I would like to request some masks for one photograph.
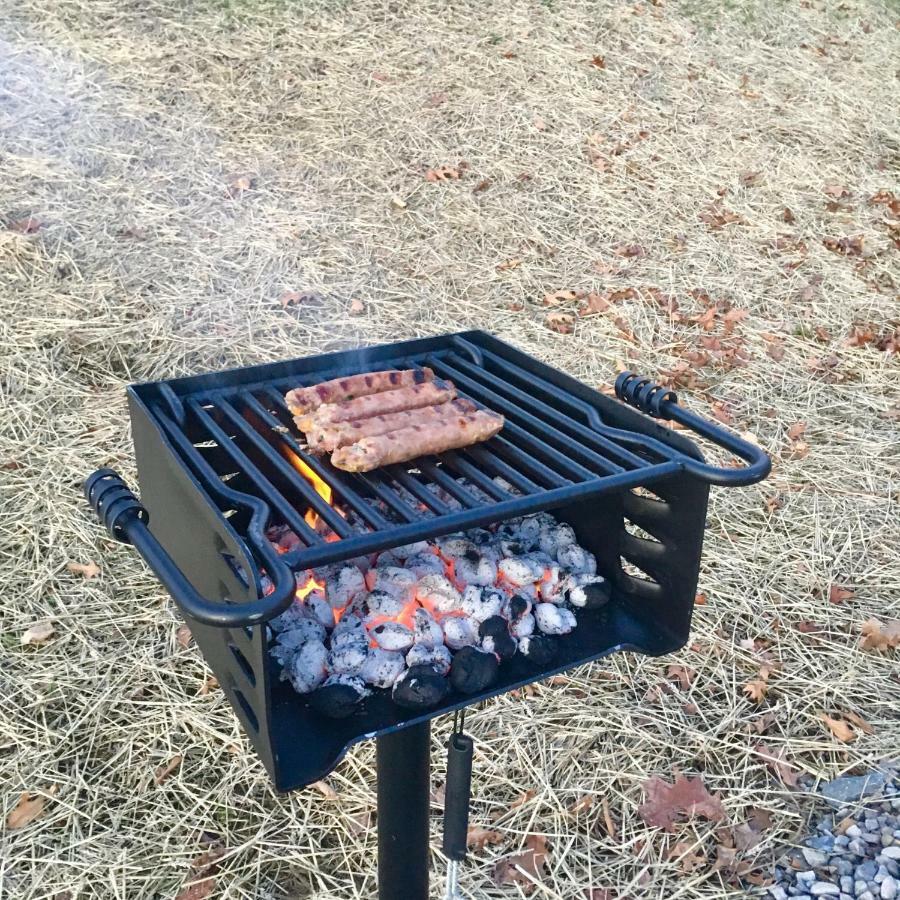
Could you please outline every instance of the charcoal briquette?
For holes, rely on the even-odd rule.
[[[539,666],[546,666],[552,661],[558,650],[557,640],[547,635],[535,634],[519,640],[519,651],[532,663]]]
[[[425,665],[419,665],[409,668],[393,687],[392,696],[395,703],[408,709],[426,709],[434,706],[441,702],[450,690],[450,683],[446,678],[438,674],[432,667]]]
[[[479,634],[483,648],[495,654],[502,659],[512,658],[516,651],[516,642],[510,634],[507,621],[501,616],[494,616],[484,620],[479,629]]]
[[[362,699],[368,692],[360,679],[334,677],[328,679],[324,685],[313,692],[309,696],[309,701],[312,708],[324,716],[335,719],[346,718],[354,712]]]
[[[450,669],[450,682],[453,688],[459,692],[469,694],[476,693],[487,688],[495,681],[499,667],[499,661],[494,653],[478,649],[474,647],[466,647],[455,653]]]

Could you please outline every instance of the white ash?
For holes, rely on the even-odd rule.
[[[359,595],[348,608],[352,612],[357,612],[367,626],[376,620],[391,619],[402,614],[407,604],[405,600],[393,594],[380,590],[374,590],[367,594]]]
[[[402,654],[395,651],[387,651],[377,647],[369,649],[368,656],[360,671],[360,675],[366,683],[379,688],[390,688],[406,669],[406,663]]]
[[[430,544],[426,541],[419,541],[413,543],[393,548],[391,551],[396,558],[402,561],[408,561],[410,557],[427,553],[431,555]]]
[[[400,622],[388,621],[373,627],[369,630],[369,634],[381,649],[392,651],[406,651],[413,643],[413,630]]]
[[[498,566],[499,574],[505,582],[516,588],[534,584],[543,575],[543,570],[526,557],[511,557],[502,559]]]
[[[365,640],[344,640],[336,645],[332,644],[327,661],[327,667],[330,672],[343,674],[354,675],[359,673],[367,659],[369,646]]]
[[[454,572],[455,579],[460,586],[467,586],[472,585],[485,587],[494,585],[497,578],[498,570],[495,562],[475,549],[472,553],[460,558],[455,561]]]
[[[382,551],[377,557],[374,568],[403,567],[403,559],[395,554],[393,551]]]
[[[552,557],[557,557],[560,549],[577,543],[577,539],[574,531],[571,526],[566,523],[553,523],[542,529],[539,536],[539,544],[542,551]]]
[[[312,591],[305,597],[303,601],[310,616],[322,625],[327,629],[333,628],[335,624],[334,610],[328,603],[323,592],[317,589]]]
[[[445,642],[450,649],[457,650],[465,646],[470,646],[476,644],[478,640],[477,628],[468,617],[448,617],[443,621],[444,638]]]
[[[565,591],[565,596],[569,603],[576,607],[584,607],[587,602],[587,597],[585,589],[588,585],[595,584],[604,584],[607,580],[599,575],[580,575],[576,574],[568,577],[564,585]]]
[[[429,649],[443,644],[443,631],[440,625],[426,609],[420,607],[414,614],[413,629],[415,642]]]
[[[324,683],[325,687],[337,684],[344,685],[352,688],[358,694],[361,699],[371,694],[362,678],[351,674],[337,673],[329,676]]]
[[[436,542],[441,555],[446,559],[451,560],[455,560],[460,559],[471,553],[476,555],[478,551],[474,543],[467,538],[455,535],[437,537]]]
[[[324,643],[326,638],[326,630],[321,624],[310,618],[304,617],[297,619],[291,628],[283,631],[278,634],[275,644],[271,653],[284,665],[303,644],[309,641],[316,641]]]
[[[493,587],[482,587],[475,585],[470,585],[463,592],[461,606],[464,613],[475,622],[479,623],[495,615],[501,614],[503,608],[506,604],[506,597],[501,591]]]
[[[416,575],[420,579],[429,574],[444,574],[445,570],[445,565],[441,558],[436,554],[431,552],[427,552],[414,555],[408,558],[405,563],[405,567]]]
[[[460,608],[461,596],[459,592],[444,575],[430,574],[420,579],[416,590],[416,596],[423,604],[432,606],[437,612],[445,614],[455,612]]]
[[[384,591],[400,599],[405,603],[413,599],[418,580],[414,573],[407,569],[394,566],[377,567],[369,572],[366,578],[370,591]]]
[[[551,603],[539,603],[535,608],[535,618],[538,629],[544,634],[555,635],[567,634],[575,628],[577,624],[574,614],[569,610]]]
[[[311,623],[315,621],[311,618],[309,608],[300,600],[294,600],[290,606],[281,614],[268,623],[271,629],[277,633],[292,631],[300,627],[307,627],[302,623]],[[324,627],[320,623],[316,623],[322,631],[322,639],[324,639]]]
[[[536,623],[535,616],[531,613],[527,613],[510,623],[510,632],[514,638],[522,638],[530,636],[534,632]]]
[[[282,670],[282,678],[286,678],[298,693],[308,693],[321,685],[326,677],[328,651],[322,641],[310,640],[300,646]]]
[[[362,619],[358,616],[349,612],[345,612],[337,623],[331,635],[331,642],[332,646],[344,641],[367,641],[367,633]]]
[[[325,582],[325,597],[332,609],[342,609],[359,594],[366,590],[366,584],[364,576],[360,569],[352,565],[346,565],[339,568],[335,574]]]
[[[579,545],[574,543],[559,547],[557,554],[557,560],[562,567],[575,574],[585,574],[592,575],[596,574],[596,557],[587,551]]]
[[[547,602],[558,602],[562,600],[562,592],[563,588],[560,576],[560,567],[556,564],[551,564],[545,568],[544,575],[538,587],[538,592],[541,599]]]
[[[406,655],[406,665],[410,667],[417,665],[431,665],[440,675],[445,675],[449,672],[452,660],[452,656],[450,650],[442,644],[429,648],[422,644],[415,644]]]

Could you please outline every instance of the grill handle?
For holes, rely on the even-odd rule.
[[[675,421],[731,452],[746,462],[746,466],[738,468],[719,467],[687,457],[680,460],[685,471],[710,484],[724,486],[739,486],[752,484],[763,480],[771,471],[771,459],[761,448],[727,430],[680,406],[676,393],[630,371],[624,371],[616,378],[615,393],[620,400],[651,416]]]
[[[274,592],[249,602],[229,603],[205,598],[192,585],[172,558],[148,528],[149,514],[118,474],[109,468],[96,470],[84,481],[84,491],[89,504],[113,539],[133,546],[184,612],[200,623],[218,627],[237,627],[257,624],[278,615],[290,605],[294,596],[295,582],[292,572],[284,564],[273,566]]]

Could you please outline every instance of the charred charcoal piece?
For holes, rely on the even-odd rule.
[[[440,625],[426,609],[420,608],[415,611],[413,627],[415,644],[420,644],[428,648],[432,648],[443,644],[444,636]]]
[[[499,562],[498,567],[500,575],[505,582],[516,587],[521,587],[528,584],[532,584],[540,579],[543,574],[543,567],[538,565],[527,557],[505,558]]]
[[[445,619],[442,626],[444,633],[445,642],[453,651],[476,643],[478,637],[475,624],[469,619],[465,617],[453,616]]]
[[[409,668],[393,687],[392,696],[395,703],[408,709],[425,709],[430,708],[441,702],[450,690],[450,685],[447,679],[436,672],[431,666],[423,665],[419,665]]]
[[[539,538],[540,547],[543,552],[553,557],[557,557],[561,548],[577,543],[577,538],[573,528],[566,523],[558,523],[554,522],[541,530]]]
[[[506,605],[505,613],[510,622],[514,622],[532,611],[533,605],[530,599],[520,594],[516,594],[511,597]]]
[[[516,638],[523,638],[529,636],[534,632],[536,623],[534,615],[529,612],[524,614],[514,621],[510,623],[510,632]]]
[[[344,675],[337,675],[328,679],[323,686],[311,693],[309,697],[310,706],[319,713],[327,717],[336,719],[345,718],[353,713],[362,699],[369,693],[361,679]]]
[[[474,549],[455,561],[454,574],[457,582],[463,585],[490,586],[495,583],[497,576],[497,567],[494,562]]]
[[[429,548],[429,543],[425,541],[419,541],[413,543],[393,548],[392,552],[397,559],[406,560],[417,555],[427,553],[431,555]]]
[[[558,646],[556,639],[547,635],[535,634],[519,640],[519,650],[530,662],[538,666],[547,666],[557,654]]]
[[[482,647],[486,650],[496,654],[501,660],[510,658],[516,653],[516,642],[510,634],[507,621],[501,616],[493,616],[484,621],[478,629]]]
[[[432,574],[443,575],[445,570],[444,561],[437,555],[430,552],[422,552],[409,557],[406,561],[406,568],[412,572],[418,578],[423,578],[427,575]]]
[[[449,560],[456,560],[464,558],[470,553],[479,553],[474,544],[466,537],[457,534],[437,538],[436,542],[442,556]]]
[[[573,606],[590,609],[600,609],[607,605],[611,598],[611,584],[601,576],[594,575],[592,576],[575,576],[566,594],[566,598]]]
[[[311,640],[299,647],[289,662],[282,671],[281,677],[290,681],[293,688],[299,693],[309,693],[322,684],[326,677],[327,650],[322,642],[315,640]]]
[[[538,629],[544,634],[555,635],[567,634],[576,627],[577,621],[573,613],[568,609],[549,603],[540,603],[535,608],[535,617]]]
[[[399,599],[404,603],[408,602],[413,598],[417,580],[415,574],[407,569],[394,566],[380,566],[380,560],[377,568],[368,572],[370,583],[374,577],[372,589],[373,593],[377,591],[386,592]]]
[[[368,645],[366,641],[345,639],[336,645],[332,644],[327,663],[328,670],[333,674],[357,675],[365,663],[368,656]]]
[[[329,630],[333,628],[335,624],[334,611],[325,598],[324,594],[318,590],[313,590],[302,601],[308,610],[308,614],[322,625]]]
[[[459,592],[444,575],[430,574],[420,579],[416,591],[416,595],[423,604],[433,606],[439,613],[450,613],[458,610],[461,602],[461,597]]]
[[[405,651],[413,644],[413,633],[411,629],[399,622],[385,622],[370,629],[369,634],[380,648],[390,651]]]
[[[452,656],[448,648],[442,644],[432,647],[428,647],[423,644],[414,644],[406,655],[406,662],[407,666],[427,665],[432,667],[441,675],[446,675],[450,669]]]
[[[595,575],[597,570],[597,564],[595,556],[576,543],[559,547],[557,554],[557,558],[560,565],[571,573],[576,574]]]
[[[450,681],[453,688],[462,693],[470,694],[478,692],[490,686],[496,678],[499,666],[499,662],[495,654],[473,647],[465,647],[455,654],[450,669]]]
[[[361,571],[354,565],[345,565],[339,569],[333,577],[326,582],[325,591],[326,600],[333,609],[342,609],[357,595],[366,590],[365,580]]]
[[[361,616],[363,622],[367,624],[376,619],[391,619],[399,615],[403,610],[406,604],[404,600],[391,593],[381,590],[375,590],[366,595],[358,595],[348,608],[348,612],[353,612]]]
[[[338,622],[331,636],[331,646],[334,648],[345,642],[367,642],[368,639],[366,630],[362,621],[357,615],[350,613],[345,613]]]
[[[403,673],[406,667],[403,655],[399,652],[382,650],[382,648],[369,648],[368,656],[359,673],[361,678],[368,684],[381,688],[390,688]]]

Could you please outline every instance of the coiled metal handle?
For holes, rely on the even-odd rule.
[[[685,470],[707,483],[724,486],[736,486],[752,484],[763,480],[771,470],[771,459],[761,448],[679,405],[677,393],[631,371],[624,371],[618,377],[614,385],[616,396],[622,401],[649,415],[659,418],[675,421],[731,452],[747,463],[744,467],[720,467],[686,457],[681,461]]]

